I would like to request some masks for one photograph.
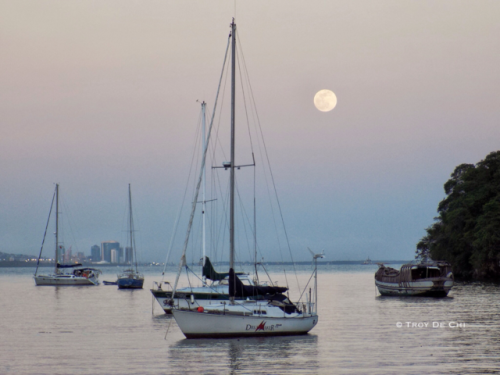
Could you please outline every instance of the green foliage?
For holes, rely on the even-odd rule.
[[[500,280],[500,150],[489,154],[486,158],[475,165],[471,164],[462,164],[456,167],[450,178],[444,185],[444,189],[447,196],[439,203],[438,210],[439,216],[435,218],[435,223],[426,229],[427,233],[417,244],[416,257],[428,255],[437,260],[446,260],[452,264],[455,276],[463,278],[484,279],[493,279]]]

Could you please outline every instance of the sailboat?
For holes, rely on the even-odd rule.
[[[135,263],[135,270],[132,266],[125,270],[117,276],[117,284],[119,289],[143,289],[144,277],[138,270],[134,231],[134,226],[132,208],[132,204],[131,187],[129,183],[129,197],[128,201],[129,205],[129,213],[128,228],[130,244],[130,252],[134,259],[130,259],[131,263]]]
[[[229,220],[229,263],[228,282],[229,300],[207,306],[199,306],[195,309],[190,307],[186,308],[179,304],[175,306],[173,298],[171,302],[173,306],[172,312],[179,327],[187,338],[210,338],[252,336],[296,335],[308,333],[318,322],[317,305],[317,259],[324,256],[320,254],[313,256],[314,264],[315,285],[314,302],[311,293],[307,303],[293,304],[284,293],[286,290],[277,290],[274,286],[244,285],[234,270],[235,262],[235,169],[240,169],[235,164],[235,117],[236,25],[233,18],[230,37],[231,47],[231,141],[230,162],[223,162],[223,168],[230,171]],[[177,283],[181,268],[185,263],[186,245],[194,212],[194,204],[179,268],[179,272],[172,293],[174,299]],[[208,148],[205,145],[204,159]],[[201,178],[196,189],[198,193]]]
[[[63,251],[63,247],[59,241],[59,185],[56,184],[48,219],[40,251],[34,276],[34,281],[37,286],[74,286],[95,285],[99,285],[98,275],[102,272],[99,270],[94,268],[82,267],[82,264],[78,263],[74,264],[60,264],[59,261],[60,256],[59,251]],[[44,243],[52,211],[55,203],[55,264],[54,273],[52,274],[41,275],[37,274]]]
[[[229,302],[229,273],[222,273],[215,270],[209,258],[206,254],[206,203],[211,202],[206,197],[206,176],[205,161],[203,161],[202,170],[202,198],[200,202],[202,205],[202,257],[200,261],[202,266],[202,275],[203,285],[199,286],[192,286],[176,289],[175,296],[173,296],[173,291],[169,283],[155,282],[155,286],[150,290],[152,294],[166,314],[171,314],[174,305],[184,309],[196,308],[200,306],[204,307],[224,301]],[[206,102],[202,101],[201,106],[202,132],[202,152],[205,148],[207,143],[206,130]],[[247,273],[240,272],[236,274],[245,285],[253,285],[268,286],[267,282],[257,282]],[[274,286],[274,289],[281,292],[285,292],[287,288]],[[165,289],[162,285],[166,285]]]

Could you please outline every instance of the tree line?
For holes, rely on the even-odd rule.
[[[490,280],[500,281],[500,151],[495,151],[487,155],[485,159],[475,164],[462,164],[457,166],[444,186],[446,196],[438,205],[438,216],[434,218],[435,222],[426,229],[427,234],[417,243],[416,258],[428,256],[436,260],[446,260],[452,264],[454,275],[461,279]]]

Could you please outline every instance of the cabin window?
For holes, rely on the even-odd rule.
[[[441,275],[441,271],[439,269],[433,268],[429,268],[428,271],[428,277],[434,278],[442,276]]]
[[[426,278],[426,268],[415,268],[417,269],[412,269],[411,273],[412,275],[412,280],[415,280],[422,279]]]
[[[412,275],[412,280],[415,280],[429,278],[433,278],[440,277],[441,273],[440,269],[436,268],[427,268],[423,267],[425,268],[420,268],[412,269],[411,273]]]

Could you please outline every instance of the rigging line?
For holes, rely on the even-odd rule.
[[[176,237],[178,225],[182,214],[184,204],[185,204],[188,189],[190,182],[195,156],[195,150],[193,150],[192,157],[190,162],[190,166],[188,174],[188,178],[185,187],[183,196],[174,225],[172,234],[171,236],[167,254],[165,261],[164,266],[162,273],[162,278],[161,282],[162,284],[165,278],[165,274],[168,263],[173,246],[174,241]],[[196,133],[194,145],[196,145],[198,137],[199,129]],[[199,124],[201,116],[201,110],[198,121]],[[193,147],[194,149],[197,147]]]
[[[271,285],[275,285],[274,284],[268,272],[267,271],[263,262],[260,263],[265,272],[268,277],[269,281],[270,281]]]
[[[238,64],[238,68],[241,86],[241,90],[243,98],[243,101],[245,112],[247,123],[247,128],[249,136],[250,144],[252,152],[252,154],[254,150],[253,146],[253,142],[250,129],[250,124],[249,120],[247,104],[243,81],[242,70],[240,66],[240,59],[237,60]],[[238,55],[243,55],[243,53],[241,43],[239,39],[239,34],[236,35],[236,36],[238,40],[238,44],[240,48],[238,49],[237,50]]]
[[[310,277],[300,296],[298,300],[299,301],[301,300],[304,293],[306,291],[309,284],[311,280],[314,275],[314,272],[313,272]]]
[[[225,81],[223,87],[222,97],[221,100],[221,104],[219,108],[219,113],[215,137],[215,145],[213,149],[213,155],[212,160],[215,160],[215,153],[217,149],[217,144],[218,144],[224,158],[224,162],[227,158],[225,154],[223,145],[220,139],[219,134],[221,123],[222,115],[221,115],[224,104],[225,95],[229,74],[225,74]],[[213,117],[215,113],[215,109],[213,115],[212,113],[212,117]]]
[[[173,290],[171,299],[174,300],[175,293],[180,275],[181,269],[185,255],[187,246],[189,239],[189,234],[194,216],[196,208],[196,203],[198,199],[199,190],[201,185],[203,174],[204,167],[201,167],[200,170],[197,186],[195,197],[194,197],[191,211],[190,220],[188,226],[188,233],[187,233],[181,258],[177,275]],[[213,114],[215,114],[215,109],[217,106],[219,92],[224,70],[226,64],[229,47],[230,46],[231,36],[229,36],[223,63],[223,70],[220,78],[215,101]],[[204,166],[206,158],[208,148],[205,144],[203,155],[203,159],[200,165]],[[213,124],[214,117],[212,117],[208,131],[207,138],[209,141],[211,133]]]
[[[191,242],[191,264],[198,264],[200,258],[194,254],[197,248],[199,250],[202,245],[202,238],[201,233],[196,234],[195,236],[195,231],[192,231],[191,238],[192,238],[190,242]],[[198,231],[201,228],[203,219],[202,215],[200,215],[196,218],[197,222],[195,226]],[[203,262],[201,266],[203,267]]]
[[[253,228],[242,200],[238,185],[236,182],[236,188],[238,199],[240,206],[241,209],[239,210],[242,217],[242,223],[244,223],[246,218],[246,220],[248,225],[252,230]],[[247,244],[249,251],[251,251],[251,247],[249,244],[248,236],[247,231],[247,227],[246,225],[242,225],[245,233],[245,236]],[[250,259],[252,258],[252,254],[250,253]]]
[[[296,269],[295,261],[294,261],[285,224],[282,212],[281,205],[279,201],[278,195],[273,173],[270,164],[269,156],[267,150],[267,148],[265,144],[265,140],[263,136],[263,132],[258,113],[256,107],[255,99],[253,94],[253,90],[252,90],[250,81],[248,81],[251,96],[255,110],[256,115],[257,119],[258,128],[260,131],[262,142],[264,146],[265,155],[268,163],[268,166],[273,185],[276,198],[281,218],[287,244],[294,270],[297,283],[300,291],[300,285]],[[245,65],[245,71],[247,72],[245,60],[242,54],[243,62],[244,67]]]
[[[79,250],[78,245],[76,241],[76,238],[75,231],[72,224],[74,221],[74,217],[67,204],[63,196],[62,197],[60,193],[60,203],[63,207],[63,212],[65,212],[67,217],[66,224],[69,228],[70,241],[71,240],[72,241],[72,245],[70,245],[70,249],[73,245],[74,246],[77,253]],[[62,226],[63,231],[63,244],[65,235],[64,230],[64,226]],[[65,249],[65,257],[66,255],[66,247]],[[68,260],[71,261],[71,259]]]
[[[224,247],[226,242],[221,239],[225,237],[226,230],[228,227],[227,207],[229,199],[229,193],[226,188],[226,194],[223,194],[220,178],[217,178],[218,183],[219,181],[219,186],[222,203],[222,213],[220,217],[220,223],[217,228],[222,228],[217,232],[219,233],[216,239],[216,249],[218,248],[218,244],[222,242],[222,247],[220,256],[222,259],[223,250],[224,252]],[[217,176],[218,177],[218,173]]]
[[[195,170],[198,170],[198,164],[197,164],[200,159],[199,154],[199,145],[201,141],[202,143],[201,136],[202,138],[201,130],[202,120],[201,116],[202,116],[201,109],[200,111],[200,115],[199,115],[197,124],[195,141],[194,144],[192,157],[193,163],[193,165],[196,164],[196,166]],[[192,187],[191,197],[192,196],[194,196],[194,192],[196,188],[196,187],[195,183]]]
[[[221,293],[212,287],[212,286],[205,283],[205,288],[209,289],[216,294],[218,294],[220,295],[224,293]],[[188,267],[188,270],[197,278],[203,283],[203,281],[193,270]]]
[[[189,272],[188,272],[190,269],[187,264],[187,262],[185,265],[186,275],[188,282],[188,283],[191,293],[193,293],[193,288],[190,281],[189,276]]]
[[[44,244],[48,227],[50,220],[51,214],[53,207],[54,202],[56,194],[56,190],[54,190],[53,196],[49,212],[49,215],[47,221],[43,238],[39,254],[35,271],[34,276],[36,276],[39,265],[40,260]]]
[[[278,248],[280,252],[281,261],[284,262],[283,254],[281,247],[281,242],[279,238],[278,229],[275,219],[274,206],[270,198],[272,194],[269,191],[269,185],[268,178],[264,167],[263,171],[264,173],[264,178],[266,182],[266,187],[268,191],[269,203],[272,215],[274,227],[275,227],[276,236],[278,244]],[[253,90],[251,89],[251,85],[249,76],[243,52],[242,51],[241,57],[243,64],[244,69],[243,70],[246,74],[246,79],[253,102],[253,109],[257,118],[256,122],[257,122],[260,127],[260,121],[258,117],[257,108],[255,103],[255,99],[253,97]],[[262,160],[266,159],[262,155],[262,150],[259,143],[259,150]],[[269,173],[272,174],[270,167],[270,163],[268,158],[268,165]],[[264,148],[267,154],[264,141]],[[240,50],[242,48],[240,42]],[[263,134],[261,138],[263,142]],[[293,256],[292,259],[293,262]]]
[[[255,246],[256,240],[255,204],[256,190],[256,169],[255,165],[254,150],[253,141],[250,128],[249,112],[248,112],[246,95],[245,91],[245,87],[243,79],[242,70],[240,64],[241,57],[237,61],[242,94],[248,133],[254,166],[253,196],[254,210],[254,225],[251,224],[246,211],[244,212],[246,217],[249,224],[249,227],[253,229],[254,239],[254,250],[256,250]],[[238,43],[240,47],[237,51],[238,56],[243,55],[243,52],[239,36],[237,33]],[[241,197],[239,197],[240,201],[241,207],[244,207],[241,201]],[[256,263],[256,254],[255,256],[254,263]],[[250,254],[250,259],[252,258],[252,254]]]

